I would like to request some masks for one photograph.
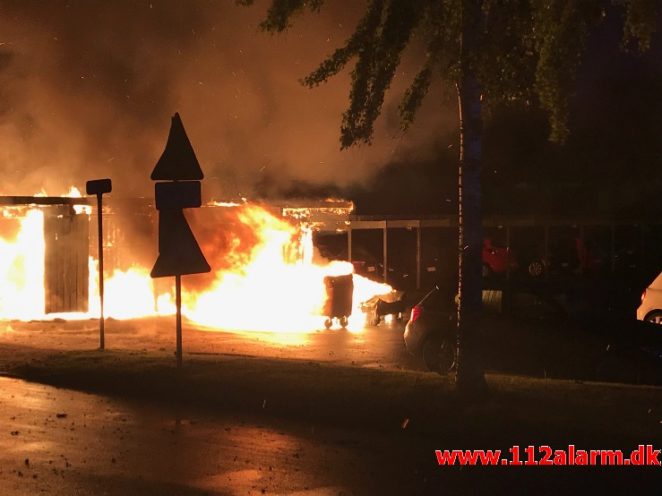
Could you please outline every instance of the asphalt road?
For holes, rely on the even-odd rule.
[[[185,354],[226,354],[326,361],[369,367],[417,369],[421,365],[405,351],[403,339],[403,325],[398,323],[367,327],[358,331],[335,329],[327,330],[323,329],[307,333],[235,332],[206,329],[185,321],[183,332],[183,348]],[[25,349],[27,356],[59,350],[86,350],[98,348],[98,322],[94,320],[74,321],[0,322],[0,344],[12,345],[11,359],[22,360],[21,349]],[[122,321],[110,319],[106,322],[106,348],[122,350],[175,350],[175,326],[173,317],[151,317]]]
[[[199,410],[185,405],[171,406],[115,399],[0,378],[0,495],[130,495],[273,494],[298,495],[405,494],[529,494],[592,493],[640,486],[646,476],[646,488],[655,487],[654,472],[594,469],[570,470],[566,467],[534,470],[503,468],[437,467],[433,451],[437,448],[495,448],[491,445],[477,445],[470,439],[460,445],[448,443],[444,436],[419,437],[404,423],[382,431],[369,426],[360,430],[347,430],[301,422],[296,424],[272,418],[267,412],[259,417]],[[228,354],[329,361],[366,367],[413,368],[418,366],[404,351],[401,325],[369,327],[360,332],[325,330],[304,334],[238,333],[203,330],[187,323],[184,329],[184,351],[189,354]],[[98,348],[98,322],[89,320],[76,322],[0,322],[0,372],[13,362],[22,363],[62,350],[90,350]],[[152,318],[123,321],[108,320],[106,342],[108,349],[129,350],[174,350],[174,323],[172,318]]]
[[[496,448],[491,444],[478,444],[473,435],[459,443],[453,435],[453,426],[449,424],[447,434],[422,436],[404,424],[381,429],[370,427],[352,430],[272,418],[268,413],[258,417],[197,409],[189,406],[122,400],[56,388],[0,377],[0,492],[3,496],[66,495],[150,496],[249,495],[273,494],[294,496],[403,495],[529,494],[552,495],[565,494],[628,494],[636,487],[653,495],[659,486],[659,467],[633,469],[597,467],[438,467],[433,450],[441,448]],[[476,425],[479,438],[481,424]]]
[[[421,463],[431,470],[434,466],[434,451],[422,447],[421,442],[407,437],[398,428],[387,434],[344,431],[309,425],[293,425],[240,418],[151,404],[139,404],[24,382],[16,379],[0,378],[0,486],[3,496],[48,494],[53,495],[116,495],[287,494],[292,495],[407,494],[413,481],[417,487],[426,483],[416,465]]]

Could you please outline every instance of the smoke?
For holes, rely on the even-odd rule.
[[[112,177],[116,196],[153,195],[150,173],[165,144],[172,113],[179,111],[207,178],[203,184],[205,195],[217,198],[250,197],[256,184],[270,184],[276,191],[294,183],[347,185],[366,182],[383,166],[392,161],[424,160],[433,153],[432,143],[455,125],[455,116],[444,109],[440,88],[434,88],[413,128],[404,137],[399,133],[395,110],[402,91],[414,76],[421,51],[414,46],[396,79],[376,131],[375,144],[340,152],[338,139],[341,114],[348,104],[349,76],[347,71],[314,90],[307,89],[297,82],[350,35],[364,6],[363,2],[328,3],[319,14],[306,14],[285,34],[273,36],[262,33],[257,27],[269,2],[259,2],[250,8],[236,6],[233,0],[156,0],[97,2],[82,0],[16,0],[0,2],[0,172],[3,178],[0,194],[33,194],[43,189],[50,194],[63,194],[72,184],[82,188],[86,180],[98,177]]]

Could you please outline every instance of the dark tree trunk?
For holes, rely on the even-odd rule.
[[[459,297],[457,327],[457,364],[456,381],[458,389],[463,393],[476,394],[486,390],[481,354],[482,259],[481,173],[482,139],[481,90],[473,69],[472,58],[478,49],[481,21],[481,0],[462,0],[462,37],[461,74],[457,85],[460,123],[460,135],[458,219],[459,230],[458,241],[458,291]]]

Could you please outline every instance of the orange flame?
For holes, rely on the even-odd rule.
[[[349,274],[353,272],[352,263],[337,261],[315,262],[311,228],[295,224],[273,215],[260,206],[247,203],[227,209],[232,212],[234,229],[224,231],[222,242],[213,237],[205,243],[210,249],[205,248],[215,272],[201,283],[193,277],[184,277],[183,314],[191,321],[211,329],[304,333],[322,328],[324,316],[320,315],[326,298],[324,276]],[[15,237],[0,237],[0,317],[25,320],[46,318],[44,311],[44,263],[45,248],[42,211],[34,207],[18,219],[20,226]],[[122,319],[174,313],[174,299],[170,293],[157,294],[147,267],[135,266],[126,271],[115,270],[105,281],[105,312],[107,316]],[[359,305],[374,296],[392,292],[391,286],[372,281],[354,274],[353,308],[349,326],[350,331],[362,329],[364,321]],[[70,319],[95,317],[99,314],[97,270],[96,260],[90,256],[89,271],[89,312],[59,315]],[[89,207],[77,213],[89,214]],[[81,194],[71,189],[70,194]]]
[[[242,224],[249,227],[255,236],[254,242],[248,251],[242,251],[241,240],[236,238],[232,239],[227,257],[232,263],[228,269],[216,272],[213,285],[202,293],[190,295],[185,302],[186,306],[185,313],[191,320],[210,327],[243,330],[268,330],[284,332],[304,332],[321,328],[324,320],[321,313],[326,297],[324,277],[328,275],[341,275],[353,273],[352,263],[336,261],[315,264],[313,260],[312,230],[305,226],[296,226],[274,216],[259,206],[246,204],[238,208],[237,217]],[[389,293],[393,288],[355,275],[354,306],[350,320],[352,330],[362,328],[360,303],[377,294]]]
[[[0,315],[4,318],[26,320],[44,317],[44,265],[37,262],[44,260],[45,244],[43,233],[44,213],[36,209],[31,209],[22,218],[14,219],[20,223],[19,229],[14,237],[0,238]],[[14,220],[12,214],[6,211],[2,218]]]

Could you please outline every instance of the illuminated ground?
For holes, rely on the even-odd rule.
[[[359,333],[338,329],[322,330],[309,333],[288,334],[264,332],[233,332],[209,331],[189,323],[185,323],[183,332],[184,354],[229,354],[281,358],[292,358],[327,361],[353,365],[392,368],[416,368],[420,365],[405,352],[402,338],[402,325],[397,324],[368,327]],[[0,344],[12,345],[19,354],[21,348],[25,348],[27,353],[33,353],[31,349],[46,350],[88,350],[97,348],[99,344],[98,322],[94,320],[81,321],[29,322],[1,322],[0,327]],[[175,330],[174,317],[151,317],[124,321],[109,319],[106,323],[106,348],[121,350],[175,351]]]
[[[632,449],[643,442],[659,446],[662,438],[660,388],[620,386],[488,375],[492,395],[480,403],[458,402],[450,381],[434,374],[321,364],[307,361],[233,357],[215,355],[189,356],[182,371],[174,369],[170,355],[163,352],[60,352],[15,370],[36,381],[55,384],[55,388],[0,377],[0,486],[8,496],[40,494],[177,495],[283,494],[300,496],[370,494],[483,494],[487,486],[490,494],[561,494],[567,492],[594,494],[629,494],[632,487],[654,495],[659,488],[659,467],[438,467],[435,460],[434,448],[502,448],[518,444]],[[66,388],[98,391],[94,394],[77,393]]]
[[[350,365],[396,369],[402,368],[415,369],[421,366],[405,352],[402,337],[403,325],[397,324],[368,327],[358,332],[335,329],[293,334],[262,332],[236,332],[210,331],[186,322],[183,333],[184,354],[228,354],[280,358],[291,358],[333,362]],[[0,322],[0,344],[12,345],[12,355],[3,357],[0,349],[0,358],[20,360],[21,348],[28,355],[35,352],[78,350],[90,350],[98,347],[98,322],[94,320],[79,321],[29,322]],[[124,321],[109,319],[106,323],[106,349],[121,350],[174,351],[175,341],[174,317],[154,317]]]
[[[416,475],[416,463],[405,468],[401,463],[415,453],[428,462],[430,449],[404,448],[416,442],[401,437],[396,429],[396,437],[336,430],[317,425],[302,426],[280,421],[267,426],[242,414],[240,418],[206,414],[196,410],[144,405],[0,378],[2,392],[0,399],[0,479],[4,494],[130,494],[272,494],[320,495],[385,493],[397,487],[406,492],[405,480],[417,480],[423,488],[427,483]],[[206,331],[186,323],[184,330],[185,351],[189,356],[240,355],[317,360],[370,367],[399,368],[409,360],[403,349],[401,325],[373,327],[357,333],[333,329],[306,334],[242,333]],[[98,347],[98,321],[87,321],[3,322],[0,328],[0,370],[14,363],[26,363],[57,351],[88,350]],[[147,318],[127,321],[108,320],[106,326],[107,349],[166,352],[174,348],[174,323],[172,318]],[[385,462],[399,473],[384,479],[376,476]],[[66,413],[66,418],[58,418],[57,413]]]
[[[414,443],[410,440],[346,432],[316,426],[297,426],[283,422],[266,424],[245,416],[241,418],[207,414],[184,408],[163,408],[0,378],[0,485],[4,496],[44,494],[52,495],[93,494],[120,495],[286,494],[299,495],[376,494],[397,488],[405,492],[403,480],[411,477],[413,468],[399,466],[400,477],[389,476],[387,481],[377,476],[381,465],[389,458],[391,467],[418,450],[405,447]],[[394,440],[400,449],[391,451]]]
[[[0,337],[0,368],[57,388],[0,377],[0,487],[10,496],[40,494],[179,494],[183,495],[230,494],[350,495],[355,494],[481,494],[487,486],[492,494],[538,494],[623,492],[634,485],[646,493],[659,488],[659,469],[589,468],[437,467],[434,448],[506,448],[514,444],[550,444],[558,448],[573,443],[586,448],[630,448],[644,442],[660,446],[662,435],[660,388],[487,375],[492,394],[481,404],[464,403],[454,394],[451,378],[408,370],[399,326],[370,328],[358,334],[335,330],[278,338],[265,333],[236,334],[201,331],[185,326],[185,366],[180,372],[174,368],[172,319],[154,318],[124,322],[108,321],[108,353],[97,353],[97,322],[6,322]],[[63,388],[97,392],[88,395]]]

